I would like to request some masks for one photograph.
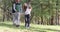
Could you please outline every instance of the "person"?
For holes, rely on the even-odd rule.
[[[24,2],[23,8],[25,12],[25,27],[28,28],[30,27],[30,16],[32,9],[32,8],[29,2],[25,3]]]
[[[15,9],[15,15],[13,16],[13,20],[14,26],[15,24],[17,28],[18,27],[20,26],[20,14],[22,10],[21,0],[15,0],[14,11]]]

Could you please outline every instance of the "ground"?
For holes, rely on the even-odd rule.
[[[7,21],[3,22],[0,22],[0,32],[60,32],[60,26],[56,25],[43,25],[31,24],[31,27],[28,29],[25,28],[23,23],[20,23],[20,27],[16,28],[18,27],[13,26],[11,21]]]

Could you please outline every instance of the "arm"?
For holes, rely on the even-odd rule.
[[[31,10],[32,12],[32,8],[31,6]]]
[[[16,12],[15,5],[15,4],[13,4],[13,8]]]
[[[31,6],[29,7],[30,11],[32,11],[32,7]]]

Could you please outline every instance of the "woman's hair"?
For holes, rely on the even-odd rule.
[[[23,5],[23,10],[26,11],[27,7],[27,5],[25,5],[26,3]],[[27,8],[31,9],[32,8],[31,5]]]
[[[27,6],[24,4],[23,6],[23,10],[26,11]]]

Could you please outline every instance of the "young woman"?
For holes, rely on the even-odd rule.
[[[31,3],[24,3],[24,7],[23,5],[24,8],[23,8],[25,12],[25,27],[28,28],[30,27],[30,13],[31,15],[32,8],[30,4]]]

